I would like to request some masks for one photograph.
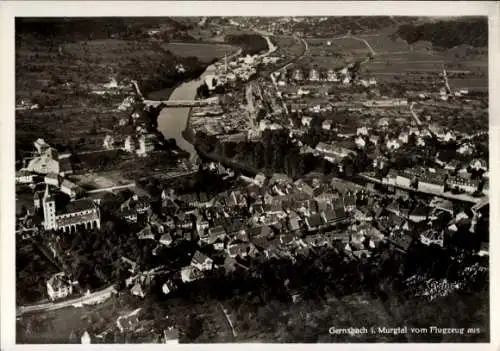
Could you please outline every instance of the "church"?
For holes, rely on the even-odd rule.
[[[80,199],[71,201],[63,208],[56,208],[56,201],[53,195],[50,192],[48,184],[42,198],[35,198],[35,208],[39,208],[42,205],[44,219],[43,223],[45,230],[62,230],[63,232],[74,233],[77,229],[82,227],[86,229],[100,228],[100,212],[98,207],[91,199]]]

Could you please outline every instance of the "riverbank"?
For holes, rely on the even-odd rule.
[[[158,120],[158,129],[163,134],[166,139],[173,138],[176,142],[178,147],[190,153],[192,158],[199,156],[194,146],[196,142],[196,135],[190,127],[191,108],[164,108],[160,113]],[[206,76],[211,75],[216,68],[213,63],[206,67],[202,74],[194,79],[179,84],[174,88],[164,89],[147,95],[153,100],[159,99],[166,100],[192,100],[196,98],[198,88],[203,82]],[[277,48],[270,40],[268,36],[261,35],[265,40],[268,50],[262,55],[265,56],[275,51]],[[238,51],[230,55],[227,59],[231,59],[239,55],[244,51],[240,48]]]

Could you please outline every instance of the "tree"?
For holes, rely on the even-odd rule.
[[[187,318],[186,322],[185,335],[188,341],[195,341],[202,333],[202,326],[203,324],[201,320],[194,314],[190,314]]]
[[[197,96],[202,97],[200,98],[205,98],[209,97],[209,89],[205,81],[204,83],[197,88]]]

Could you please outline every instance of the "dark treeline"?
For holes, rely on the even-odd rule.
[[[283,312],[294,308],[291,295],[299,293],[306,306],[315,306],[333,297],[341,299],[353,294],[367,294],[374,300],[381,302],[393,318],[401,318],[406,308],[411,308],[414,313],[408,315],[412,323],[423,325],[435,323],[436,316],[431,317],[427,310],[420,310],[417,306],[426,306],[430,303],[413,297],[414,292],[404,283],[405,279],[415,274],[437,279],[462,280],[462,272],[465,267],[474,263],[478,259],[470,257],[460,263],[450,260],[449,255],[440,248],[416,244],[411,246],[409,254],[405,255],[387,246],[380,247],[371,258],[364,258],[359,261],[346,259],[335,250],[327,248],[317,248],[314,252],[304,256],[299,255],[295,262],[285,259],[254,259],[243,263],[250,269],[237,268],[233,272],[213,271],[205,279],[187,284],[179,284],[179,290],[166,297],[161,291],[161,278],[153,290],[157,292],[152,299],[155,310],[165,304],[170,304],[177,299],[203,305],[220,301],[235,311],[239,333],[245,330],[253,332],[270,328],[276,330],[277,326],[283,322]],[[488,273],[477,275],[464,291],[441,300],[440,309],[448,311],[464,304],[463,299],[472,294],[484,296],[488,290]],[[313,336],[287,334],[286,342],[317,342],[322,331],[316,329]],[[183,341],[192,342],[200,339],[202,331],[201,327],[195,332],[191,330],[189,317],[184,329]],[[464,318],[451,312],[443,314],[444,318],[460,318],[456,323],[465,322]],[[484,326],[484,321],[474,313],[474,317],[469,316],[469,322],[479,322]],[[487,301],[481,298],[482,303],[477,305],[477,311],[487,309]],[[408,320],[394,320],[395,324],[408,322]],[[370,324],[378,318],[372,315],[373,320],[365,321]],[[307,312],[315,312],[313,307]],[[281,307],[274,311],[278,304]],[[355,320],[352,315],[349,320]]]
[[[310,25],[307,21],[299,22],[294,25],[294,30],[303,32],[305,35],[318,36],[333,34],[345,34],[347,30],[354,34],[362,32],[371,31],[394,25],[394,20],[387,16],[344,16],[340,17],[329,17],[324,21],[317,22],[315,25]],[[414,21],[416,17],[398,17],[397,22],[408,23]]]
[[[163,17],[150,17],[144,18],[128,17],[94,17],[92,18],[16,18],[15,25],[16,35],[21,34],[28,34],[40,37],[72,41],[85,40],[105,39],[114,36],[124,39],[129,38],[136,38],[144,34],[144,29],[153,26],[161,24],[168,24],[170,29],[176,31],[182,31],[187,30],[185,26],[169,18]]]
[[[220,142],[211,137],[202,135],[197,135],[197,141],[202,144],[207,152],[215,154],[234,161],[250,168],[270,174],[275,173],[284,173],[293,178],[298,178],[308,173],[315,171],[334,176],[340,175],[338,165],[332,163],[319,156],[316,156],[311,153],[306,153],[302,154],[299,147],[291,141],[286,130],[270,131],[268,130],[263,133],[262,139],[256,142]],[[365,169],[369,163],[365,153],[361,153],[357,156],[353,157],[347,157],[341,161],[342,173],[347,176],[351,176],[357,172]],[[321,139],[320,132],[313,129],[304,138],[307,144],[315,146]]]
[[[420,41],[428,41],[437,46],[448,49],[463,44],[470,45],[476,47],[488,46],[488,23],[486,17],[482,18],[475,18],[466,19],[468,18],[452,21],[441,21],[433,23],[427,23],[416,26],[411,24],[407,24],[400,26],[396,34],[410,44]]]
[[[249,54],[250,55],[258,54],[260,52],[268,49],[267,41],[259,34],[240,34],[236,35],[227,35],[224,40],[229,44],[241,47],[243,51],[243,55]]]
[[[142,93],[146,96],[152,92],[169,88],[173,88],[180,83],[198,78],[203,73],[206,68],[206,64],[201,62],[200,60],[195,57],[178,58],[167,51],[165,54],[169,56],[170,60],[165,60],[165,63],[161,63],[157,68],[155,72],[149,76],[140,80]],[[172,59],[181,62],[185,70],[184,72],[179,72],[172,63]]]

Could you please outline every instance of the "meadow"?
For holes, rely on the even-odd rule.
[[[226,44],[193,43],[175,42],[169,42],[171,43],[162,44],[162,47],[176,56],[183,57],[197,57],[200,61],[205,62],[211,62],[216,59],[222,58],[227,54],[228,56],[232,54],[238,50],[238,48],[234,46]]]
[[[439,84],[443,66],[447,69],[451,85],[457,88],[484,91],[488,84],[488,69],[487,50],[483,48],[472,48],[468,46],[462,46],[449,49],[434,47],[431,42],[421,41],[409,45],[405,40],[393,35],[394,27],[383,29],[376,33],[355,35],[355,38],[345,37],[337,37],[307,38],[311,52],[307,60],[312,65],[334,68],[367,56],[370,52],[368,45],[375,51],[374,59],[362,66],[362,74],[373,77],[385,82],[391,82],[395,80],[413,82],[417,78],[423,78],[426,82]]]

